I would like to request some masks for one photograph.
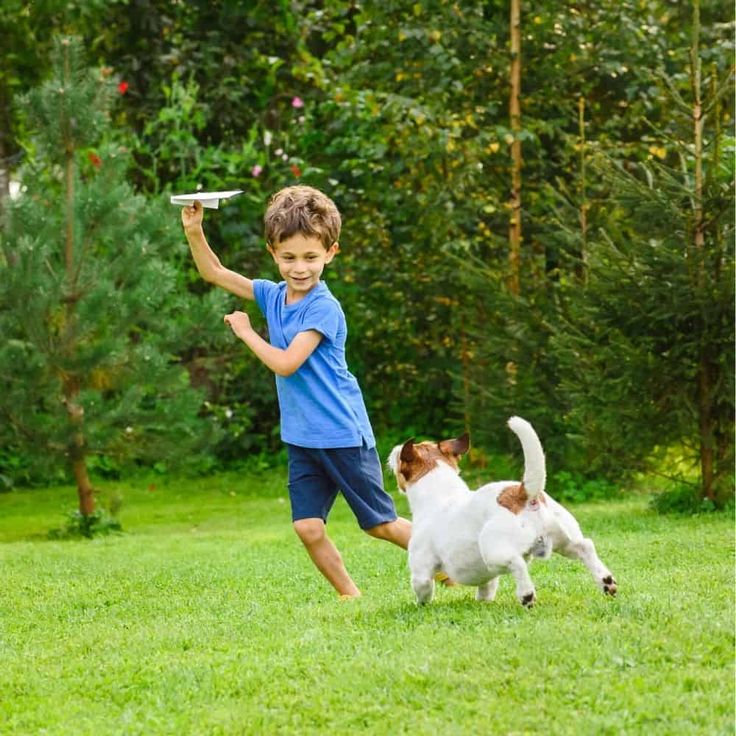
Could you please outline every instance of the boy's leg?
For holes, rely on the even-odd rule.
[[[360,591],[350,577],[346,570],[340,554],[326,533],[325,521],[337,494],[337,489],[329,478],[325,476],[314,451],[286,444],[289,457],[289,492],[292,510],[293,527],[302,542],[315,565],[340,595],[354,597],[360,596]]]
[[[411,534],[411,522],[399,516],[395,521],[387,522],[372,527],[365,530],[370,536],[391,542],[396,545],[407,550]]]
[[[324,521],[320,518],[308,518],[294,521],[293,526],[315,565],[341,596],[357,597],[361,595],[360,591],[350,577],[343,563],[340,553],[326,534]]]

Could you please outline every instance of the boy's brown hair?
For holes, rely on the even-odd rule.
[[[276,193],[271,199],[264,217],[266,241],[272,247],[296,234],[318,237],[326,249],[338,241],[341,227],[341,217],[333,201],[322,192],[312,187],[300,185],[285,188]]]

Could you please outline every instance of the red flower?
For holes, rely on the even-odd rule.
[[[129,84],[125,81],[121,81],[118,85],[118,90],[121,95],[125,95],[129,88]]]
[[[102,164],[102,160],[97,153],[92,151],[87,154],[88,159],[92,165],[96,168],[100,168]]]
[[[298,165],[294,164],[292,164],[290,168],[292,173],[296,177],[300,177],[302,174],[301,170]]]

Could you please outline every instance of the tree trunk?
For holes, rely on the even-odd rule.
[[[698,372],[698,403],[700,448],[701,496],[705,499],[715,502],[714,475],[714,447],[715,443],[714,420],[712,414],[712,381],[710,363],[707,357],[703,356],[700,361]]]
[[[65,403],[72,428],[72,442],[69,450],[73,473],[77,486],[79,502],[79,510],[82,515],[88,516],[95,512],[95,505],[94,490],[91,484],[86,464],[86,444],[83,431],[84,410],[76,401],[78,390],[73,381],[67,380],[64,386]]]
[[[717,404],[714,408],[713,431],[713,498],[718,502],[733,497],[734,486],[734,446],[733,442],[734,432],[733,413],[731,408]],[[711,93],[714,100],[713,118],[714,126],[712,142],[712,164],[709,168],[709,176],[715,177],[721,159],[721,142],[722,134],[721,117],[722,111],[720,99],[717,94],[718,70],[716,63],[711,64]],[[716,225],[713,230],[712,275],[715,283],[719,283],[722,277],[723,262],[725,258],[723,230]],[[715,361],[712,365],[711,379],[714,387],[724,380],[723,369]]]
[[[580,148],[580,183],[579,187],[580,203],[579,219],[580,223],[580,260],[576,270],[578,278],[584,285],[587,281],[588,257],[588,247],[587,243],[588,225],[587,211],[589,206],[587,200],[586,161],[585,111],[585,98],[581,96],[578,101],[579,144]]]
[[[74,200],[75,194],[74,147],[72,130],[67,128],[68,139],[65,154],[65,216],[66,220],[64,254],[66,283],[64,355],[68,358],[72,357],[75,347],[77,289],[76,282],[74,256]],[[70,422],[71,438],[69,452],[73,472],[77,485],[80,513],[86,517],[95,512],[94,490],[91,485],[86,464],[86,443],[84,433],[84,409],[78,404],[79,384],[75,377],[62,369],[63,399]],[[70,80],[68,44],[65,48],[65,84],[68,88]]]
[[[706,288],[706,277],[705,219],[703,209],[703,137],[704,117],[702,107],[701,72],[701,62],[699,54],[700,13],[699,0],[693,0],[693,16],[692,39],[690,51],[691,67],[691,86],[693,98],[692,118],[693,122],[694,150],[693,244],[694,248],[696,289],[700,291]],[[714,487],[714,441],[715,437],[713,413],[713,379],[710,358],[702,347],[697,372],[697,395],[700,453],[701,487],[701,495],[704,499],[715,500]]]
[[[511,129],[513,134],[513,140],[511,144],[511,154],[512,158],[509,235],[509,290],[516,295],[520,294],[520,261],[522,234],[521,211],[522,165],[521,142],[517,135],[521,129],[521,110],[520,106],[521,84],[521,0],[511,0],[510,33],[511,60],[510,77],[511,86],[509,108]]]
[[[700,24],[699,1],[695,0],[693,4],[693,37],[690,51],[691,59],[691,82],[693,101],[694,165],[693,232],[693,239],[697,278],[697,285],[701,290],[705,285],[705,220],[703,210],[703,137],[704,117],[702,107],[701,74],[701,61],[699,55],[699,36]]]
[[[465,327],[461,327],[461,351],[462,373],[463,395],[464,419],[464,427],[465,431],[472,434],[470,404],[471,406],[470,389],[470,370],[471,364]]]

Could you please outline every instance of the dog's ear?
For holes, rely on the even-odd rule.
[[[414,457],[414,446],[415,438],[412,437],[406,441],[402,447],[400,455],[400,460],[404,462],[410,462]]]
[[[438,443],[440,451],[447,455],[453,455],[459,457],[467,453],[470,446],[470,439],[469,434],[466,432],[457,439],[447,440]]]

